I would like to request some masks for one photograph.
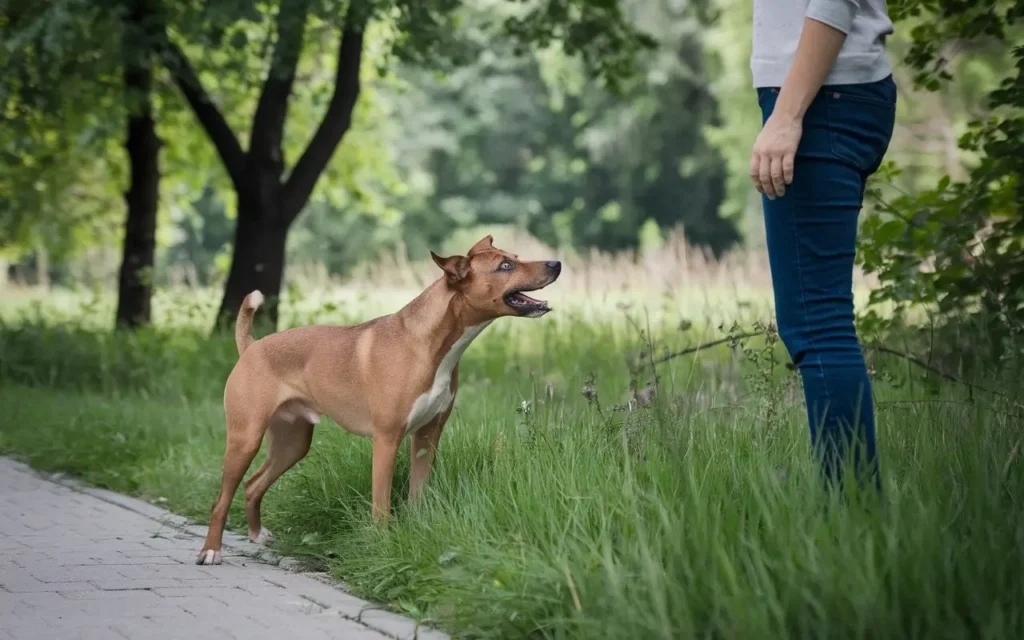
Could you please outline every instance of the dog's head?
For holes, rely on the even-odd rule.
[[[492,236],[488,235],[473,246],[465,256],[441,257],[431,252],[432,259],[444,272],[448,286],[461,293],[471,307],[491,318],[504,316],[541,317],[551,310],[547,302],[530,297],[526,293],[542,289],[556,280],[561,272],[561,263],[557,261],[523,261],[513,254],[494,247]]]

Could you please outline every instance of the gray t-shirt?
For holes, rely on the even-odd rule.
[[[887,14],[885,0],[753,0],[753,40],[751,64],[755,88],[781,87],[791,66],[802,30],[804,19],[811,18],[844,32],[847,36],[843,46],[825,81],[825,85],[859,84],[878,81],[891,74],[892,68],[885,49],[885,38],[893,32],[893,24]]]

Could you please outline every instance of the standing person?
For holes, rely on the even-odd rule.
[[[857,225],[867,178],[879,168],[893,132],[897,93],[884,41],[894,31],[883,0],[753,0],[753,43],[751,65],[764,125],[753,146],[749,176],[762,196],[767,242],[779,333],[801,375],[812,442],[828,482],[841,484],[841,466],[850,452],[860,479],[879,484],[875,442],[875,421],[871,386],[855,327],[852,285]]]

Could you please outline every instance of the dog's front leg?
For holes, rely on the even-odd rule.
[[[393,475],[397,454],[401,439],[393,437],[389,434],[375,436],[373,441],[372,481],[373,519],[379,524],[384,522],[390,514],[390,503]]]
[[[439,443],[441,433],[450,412],[445,412],[429,424],[412,434],[410,447],[411,459],[409,494],[409,501],[415,503],[419,498],[422,490],[429,476]]]

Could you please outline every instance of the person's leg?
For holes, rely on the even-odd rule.
[[[852,284],[858,216],[867,176],[877,168],[891,135],[895,93],[892,86],[892,103],[885,103],[889,85],[823,89],[804,118],[804,132],[795,163],[793,182],[781,198],[763,200],[766,232],[779,333],[802,377],[812,442],[828,482],[842,482],[840,466],[852,451],[859,478],[878,483],[874,415],[870,380],[855,330]],[[764,119],[770,115],[778,92],[762,89],[760,99]]]

